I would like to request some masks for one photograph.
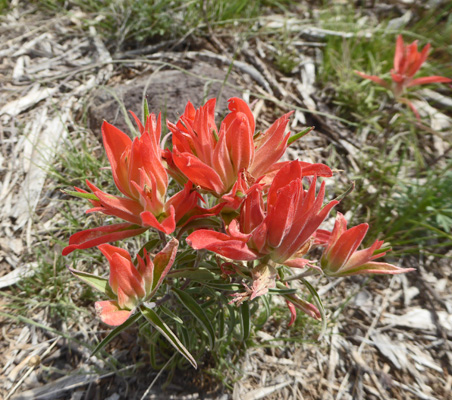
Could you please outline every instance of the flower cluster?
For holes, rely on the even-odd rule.
[[[367,223],[348,229],[344,216],[338,212],[333,232],[319,229],[339,200],[326,201],[324,178],[332,178],[333,172],[327,165],[297,161],[279,162],[288,145],[310,130],[291,136],[287,129],[290,113],[279,118],[264,132],[256,131],[254,116],[246,102],[234,97],[229,102],[229,112],[218,127],[215,121],[215,98],[196,110],[190,102],[177,123],[166,123],[172,135],[172,148],[161,148],[161,119],[152,114],[148,115],[144,124],[133,114],[141,135],[132,140],[123,132],[106,122],[102,126],[103,143],[110,163],[114,182],[121,196],[109,194],[87,181],[90,192],[77,188],[75,194],[89,200],[92,206],[87,212],[97,212],[117,217],[125,222],[90,229],[73,234],[62,254],[66,255],[77,249],[86,249],[97,246],[110,264],[109,280],[75,270],[70,271],[108,296],[109,300],[96,302],[96,308],[103,322],[113,326],[122,325],[140,313],[163,334],[193,364],[180,343],[153,309],[163,302],[168,294],[151,304],[166,276],[190,278],[200,263],[194,262],[187,276],[177,265],[178,241],[191,247],[193,253],[204,249],[196,257],[216,258],[218,269],[212,268],[207,284],[235,283],[244,288],[229,296],[229,302],[239,304],[253,300],[272,291],[284,295],[294,322],[296,308],[319,320],[321,316],[318,306],[301,299],[288,284],[300,269],[333,277],[367,273],[396,274],[412,270],[373,260],[384,255],[388,249],[382,248],[383,242],[377,240],[370,248],[358,250],[368,228]],[[106,243],[143,234],[149,230],[148,236],[158,231],[158,239],[153,248],[164,247],[152,257],[145,247],[134,262],[129,252]],[[181,290],[174,288],[175,293],[202,319],[203,312],[196,303],[188,300]],[[317,263],[310,255],[315,248],[323,248],[323,254]],[[173,236],[167,245],[168,235]]]
[[[433,76],[413,78],[427,59],[430,48],[430,44],[426,45],[419,53],[417,40],[406,46],[401,35],[397,37],[394,59],[394,67],[390,71],[392,80],[391,84],[379,77],[374,75],[368,75],[358,71],[354,71],[361,77],[372,81],[392,91],[394,98],[401,102],[406,103],[412,110],[418,119],[420,118],[419,113],[412,103],[406,98],[401,96],[405,94],[407,88],[419,85],[434,83],[451,83],[452,79],[440,76]]]

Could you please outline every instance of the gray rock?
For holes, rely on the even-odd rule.
[[[146,88],[146,96],[149,106],[149,111],[157,114],[161,111],[163,126],[166,118],[174,123],[183,112],[188,101],[192,102],[197,109],[207,100],[213,97],[217,97],[217,104],[216,108],[218,113],[222,115],[226,113],[228,98],[241,95],[240,91],[227,86],[221,88],[227,72],[216,67],[199,62],[188,71],[172,70],[159,71],[110,88],[101,88],[93,92],[88,109],[88,126],[96,135],[100,136],[100,128],[104,119],[128,134],[130,130],[124,117],[124,110],[132,110],[141,120],[142,114],[143,94]],[[236,82],[229,76],[228,83],[238,86]],[[221,89],[221,97],[218,98]],[[123,103],[124,109],[119,103]]]

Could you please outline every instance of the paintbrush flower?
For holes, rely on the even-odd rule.
[[[430,44],[427,44],[419,53],[417,40],[408,45],[405,44],[401,35],[397,37],[394,59],[394,65],[391,71],[392,84],[377,76],[373,75],[368,75],[358,71],[354,71],[363,78],[371,80],[380,85],[391,90],[396,99],[404,103],[408,104],[418,118],[419,118],[418,112],[412,103],[407,99],[401,96],[406,92],[407,88],[419,85],[434,83],[447,83],[452,82],[452,79],[440,76],[433,76],[414,78],[415,74],[419,71],[423,63],[427,60]]]
[[[329,239],[321,259],[321,267],[326,276],[331,276],[338,277],[362,274],[399,274],[409,272],[415,270],[411,268],[404,269],[388,263],[373,261],[385,255],[390,249],[381,248],[384,242],[376,240],[371,247],[361,250],[357,250],[366,235],[369,225],[364,223],[347,230],[347,223],[345,218],[341,213],[337,213],[335,225],[331,234],[323,230],[324,235],[329,235]]]
[[[238,179],[239,174],[245,173],[250,183],[252,183],[267,173],[281,167],[277,162],[283,155],[287,147],[290,134],[285,132],[289,119],[290,113],[284,115],[273,123],[264,133],[256,133],[254,117],[246,102],[238,98],[230,98],[229,103],[230,113],[223,119],[219,131],[215,123],[215,99],[211,99],[203,106],[196,110],[189,101],[184,113],[176,124],[168,122],[168,126],[173,136],[173,152],[165,156],[173,170],[171,175],[180,177],[181,174],[203,190],[212,194],[219,198],[233,191]]]
[[[166,234],[171,234],[176,229],[176,225],[186,223],[191,219],[214,214],[220,212],[220,207],[208,210],[198,207],[198,200],[202,200],[199,194],[195,191],[191,182],[187,182],[182,190],[167,199],[168,178],[162,156],[163,151],[160,147],[160,135],[161,129],[160,114],[157,119],[153,113],[148,116],[144,127],[137,117],[132,113],[139,127],[141,136],[132,140],[123,132],[105,121],[102,126],[103,143],[109,160],[115,185],[124,196],[118,196],[107,194],[90,182],[86,182],[91,191],[92,195],[81,189],[75,189],[87,196],[93,207],[86,212],[100,212],[107,215],[115,216],[128,222],[94,228],[79,232],[71,236],[69,244],[63,251],[64,256],[77,249],[86,249],[105,243],[122,239],[141,234],[151,227]]]
[[[308,251],[315,232],[331,210],[338,202],[333,200],[324,206],[325,185],[323,181],[316,197],[316,188],[317,174],[329,175],[331,171],[328,167],[322,164],[308,164],[297,161],[293,161],[283,167],[275,176],[264,202],[264,195],[261,185],[257,184],[252,187],[242,205],[239,218],[230,222],[225,233],[202,229],[194,232],[187,237],[187,242],[195,249],[206,249],[233,260],[249,261],[264,258],[268,258],[278,264],[301,268],[306,265],[306,261],[300,257]],[[314,175],[308,190],[304,190],[302,181],[304,176]]]
[[[111,299],[103,301],[99,301],[95,303],[95,308],[101,319],[105,323],[112,326],[118,326],[122,324],[131,316],[135,309],[141,302],[150,300],[154,296],[173,264],[175,259],[178,247],[178,240],[172,239],[152,260],[145,249],[143,258],[137,256],[138,263],[137,267],[133,264],[131,256],[126,250],[107,244],[103,244],[98,247],[109,262],[110,273],[105,292],[109,294]],[[87,274],[74,270],[70,270],[74,275],[87,282],[90,283],[90,279]]]

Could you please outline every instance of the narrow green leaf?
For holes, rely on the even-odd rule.
[[[190,263],[194,263],[194,262],[196,259],[196,254],[189,250],[192,250],[190,249],[187,250],[178,254],[176,257],[175,263],[179,266],[181,266]]]
[[[155,238],[150,240],[142,246],[137,255],[138,255],[143,258],[144,254],[144,252],[145,248],[147,252],[151,252],[161,241],[160,238]],[[135,264],[137,264],[137,258],[135,261]]]
[[[146,97],[145,96],[143,103],[143,109],[144,123],[146,123],[147,117],[148,117],[150,113],[149,111],[149,107],[148,102]]]
[[[264,306],[264,307],[263,311],[259,317],[257,322],[255,324],[256,329],[258,330],[262,328],[264,326],[271,314],[271,312],[270,303],[267,295],[264,295],[259,297],[262,302]]]
[[[304,130],[292,136],[288,139],[288,145],[292,144],[294,142],[307,134],[312,131],[315,127],[309,127]]]
[[[243,341],[247,340],[249,338],[250,332],[250,323],[251,325],[250,317],[250,313],[249,304],[246,300],[240,307],[241,319],[242,333],[242,337]]]
[[[237,307],[229,305],[229,303],[225,303],[226,306],[228,310],[228,314],[229,314],[227,319],[228,325],[228,331],[226,337],[230,338],[234,331],[234,330],[239,322],[236,315],[238,313],[237,311]]]
[[[159,308],[162,312],[172,319],[177,323],[181,325],[183,325],[183,320],[170,310],[166,307],[162,305],[160,305]]]
[[[197,369],[197,364],[193,357],[177,337],[170,329],[153,310],[141,304],[140,309],[143,316],[164,336],[177,351],[186,358],[195,369]]]
[[[221,227],[221,223],[215,219],[213,218],[205,217],[207,218],[201,218],[193,220],[186,224],[182,226],[179,230],[177,237],[179,241],[183,234],[189,230],[194,229],[198,229],[205,228],[203,229],[212,228],[219,228]]]
[[[219,299],[213,298],[211,298],[211,299],[204,302],[200,305],[202,309],[208,309],[215,306],[217,304],[218,300]]]
[[[270,288],[268,291],[268,292],[271,296],[273,294],[278,295],[291,294],[295,294],[297,291],[297,289],[290,288],[282,289],[274,288]]]
[[[301,280],[305,286],[306,286],[313,297],[314,302],[318,309],[320,313],[322,321],[322,327],[321,332],[318,338],[319,342],[325,333],[327,326],[327,322],[325,310],[322,302],[316,290],[307,280],[303,279],[301,279]]]
[[[102,349],[118,335],[123,331],[132,325],[142,317],[141,313],[136,313],[125,321],[123,324],[117,327],[110,332],[96,347],[91,354],[91,356],[93,356]]]
[[[219,308],[218,321],[218,325],[219,338],[223,338],[225,326],[225,317],[224,308],[222,307]]]
[[[78,278],[83,281],[89,285],[93,288],[107,295],[112,298],[115,298],[115,296],[111,289],[107,278],[99,277],[99,276],[80,271],[70,268],[68,268],[70,272]]]
[[[176,288],[172,288],[172,290],[180,301],[187,309],[199,322],[201,324],[208,335],[209,338],[210,348],[213,349],[215,344],[215,332],[211,322],[208,318],[204,311],[200,306],[188,293],[183,291]]]
[[[99,201],[98,197],[95,195],[91,193],[82,193],[77,191],[61,190],[62,192],[71,196],[80,198]]]
[[[186,278],[197,281],[207,281],[215,279],[215,275],[209,270],[205,268],[189,268],[185,269],[175,270],[169,272],[167,276],[173,278]]]
[[[386,244],[383,244],[382,248],[378,249],[373,252],[373,256],[375,256],[379,254],[391,251],[392,249],[389,243],[384,243]]]
[[[349,194],[355,189],[355,183],[353,180],[351,184],[346,190],[346,191],[334,199],[336,201],[341,201]]]
[[[236,292],[241,290],[244,288],[240,285],[236,284],[226,284],[210,282],[200,282],[204,285],[217,290],[222,291],[227,291]]]

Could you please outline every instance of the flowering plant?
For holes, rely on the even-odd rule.
[[[215,122],[215,98],[196,110],[190,102],[177,123],[167,122],[172,136],[172,147],[163,149],[160,142],[161,118],[146,112],[144,124],[133,114],[141,135],[132,140],[123,132],[106,122],[102,126],[103,141],[111,167],[114,183],[123,196],[109,195],[87,180],[91,193],[77,187],[71,194],[88,200],[92,206],[87,212],[97,212],[119,218],[125,222],[93,228],[73,234],[62,254],[67,255],[75,250],[98,247],[109,263],[109,278],[101,277],[70,268],[73,274],[104,294],[109,299],[96,302],[95,307],[102,321],[116,328],[97,346],[96,352],[122,330],[134,323],[152,326],[196,368],[197,364],[189,349],[188,331],[180,317],[169,308],[177,303],[182,305],[200,325],[213,351],[217,340],[225,336],[224,331],[216,332],[213,321],[227,317],[234,321],[234,310],[240,310],[243,340],[249,335],[251,314],[260,300],[267,303],[269,295],[280,295],[286,300],[291,316],[289,325],[294,323],[297,309],[316,319],[325,321],[325,313],[315,288],[304,278],[314,273],[335,277],[368,273],[397,274],[412,271],[394,265],[373,261],[390,250],[377,240],[370,248],[358,250],[369,226],[364,224],[348,229],[344,216],[339,212],[332,233],[319,228],[339,200],[325,201],[325,182],[319,180],[333,177],[333,171],[325,164],[300,161],[279,161],[288,146],[313,128],[291,136],[287,129],[290,113],[281,117],[264,132],[256,131],[254,117],[247,103],[237,97],[229,100],[229,113],[218,128]],[[107,243],[133,237],[147,238],[135,258],[125,249]],[[296,279],[305,285],[315,302],[310,303],[299,290],[289,285]],[[312,257],[315,248],[324,248],[320,261]],[[210,304],[223,304],[227,314],[215,307],[209,309]],[[176,325],[177,334],[168,326],[171,322]],[[228,335],[233,334],[235,328],[233,323]],[[304,270],[300,276],[294,271]]]
[[[433,76],[414,78],[414,75],[418,72],[422,65],[427,60],[430,44],[426,45],[420,53],[418,50],[418,41],[416,40],[408,45],[404,44],[403,37],[399,35],[396,42],[396,47],[394,57],[394,66],[391,70],[391,76],[392,82],[390,83],[379,77],[374,75],[368,75],[358,71],[354,71],[361,77],[372,81],[392,91],[395,99],[408,105],[412,110],[418,119],[420,118],[419,114],[413,103],[403,96],[407,88],[419,85],[433,83],[451,83],[452,79],[440,76]]]

